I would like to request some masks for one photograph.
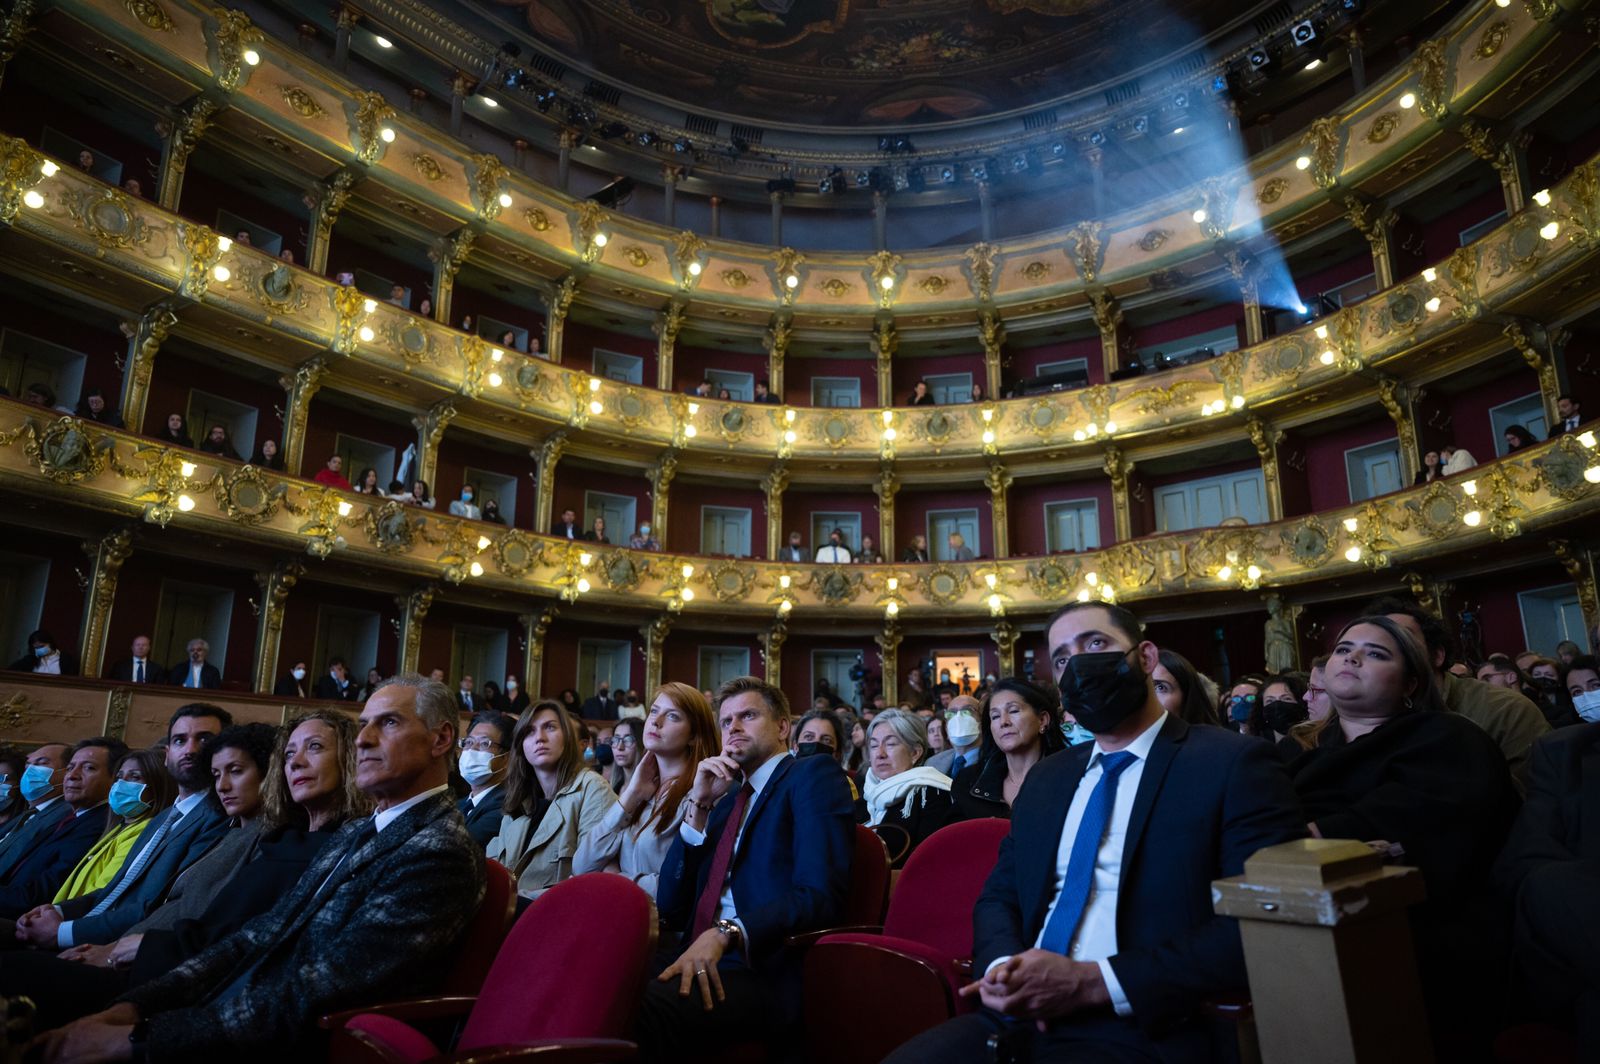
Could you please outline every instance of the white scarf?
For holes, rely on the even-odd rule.
[[[902,817],[909,817],[919,788],[929,788],[949,792],[952,782],[950,777],[924,764],[880,781],[870,769],[866,773],[864,783],[864,795],[868,811],[867,826],[874,826],[882,822],[890,805],[903,797],[907,798],[901,810]]]

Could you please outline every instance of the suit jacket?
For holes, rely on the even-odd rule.
[[[579,525],[575,523],[558,522],[553,525],[549,534],[554,537],[563,538],[570,538],[574,540],[583,540],[585,530]]]
[[[1507,896],[1514,897],[1528,876],[1554,863],[1585,861],[1600,865],[1600,723],[1578,725],[1558,730],[1536,742],[1531,756],[1527,798],[1495,867],[1495,882]]]
[[[0,916],[15,919],[35,906],[50,901],[78,863],[98,839],[107,826],[106,809],[103,805],[71,820],[70,825],[60,831],[62,823],[73,814],[64,801],[57,803],[68,810],[65,816],[58,814],[47,831],[35,832],[28,848],[17,855],[18,859],[0,887]]]
[[[785,545],[781,550],[779,560],[789,562],[809,562],[812,558],[811,552],[802,545],[798,546]]]
[[[617,719],[617,701],[609,696],[603,697],[597,694],[584,701],[580,711],[582,717],[587,720],[612,720]]]
[[[0,840],[0,884],[4,882],[20,861],[28,854],[41,838],[54,831],[63,819],[71,814],[70,807],[58,796],[57,800],[42,813],[30,810],[24,821],[7,832]]]
[[[1244,860],[1264,847],[1306,836],[1305,818],[1270,745],[1215,727],[1193,727],[1169,714],[1143,767],[1125,837],[1116,911],[1117,951],[1109,960],[1133,1010],[1133,1018],[1150,1038],[1172,1035],[1177,1059],[1210,1059],[1189,1055],[1209,1034],[1203,1023],[1191,1023],[1200,1002],[1216,993],[1248,986],[1237,922],[1212,912],[1211,881],[1242,873]],[[1041,760],[1031,769],[1012,807],[1012,826],[974,911],[974,973],[982,973],[994,959],[1032,949],[1055,897],[1058,852],[1071,802],[1096,744],[1086,743]]]
[[[748,936],[746,948],[751,965],[759,970],[765,966],[781,977],[792,977],[798,960],[778,957],[787,936],[836,924],[848,892],[854,841],[853,806],[849,784],[831,757],[786,758],[778,764],[762,791],[746,808],[744,833],[729,869],[736,912]],[[675,931],[688,932],[708,876],[717,844],[729,821],[738,790],[731,788],[710,814],[703,843],[691,847],[678,835],[660,872],[657,901],[662,920]]]
[[[226,1053],[231,1058],[285,1059],[290,1045],[315,1037],[307,1030],[317,1015],[370,1002],[425,994],[437,988],[449,959],[484,895],[484,855],[468,833],[448,791],[439,792],[407,810],[380,832],[371,832],[372,817],[352,821],[322,849],[293,887],[269,910],[172,971],[124,995],[148,1020],[148,1048],[151,1061],[200,1059]]]
[[[317,681],[313,688],[313,692],[316,698],[331,700],[356,701],[359,697],[361,685],[347,677],[346,686],[342,690],[330,673],[324,673]]]
[[[274,686],[273,694],[278,697],[289,698],[306,698],[307,694],[303,681],[296,681],[292,675],[285,675]]]
[[[220,689],[221,685],[220,671],[213,665],[208,662],[201,665],[201,689]],[[170,669],[167,678],[167,683],[173,686],[183,686],[188,677],[190,669],[190,662],[186,659]]]
[[[491,708],[490,701],[479,692],[474,691],[471,696],[471,700],[469,704],[466,694],[458,689],[455,693],[458,709],[464,713],[474,713],[483,712]]]
[[[499,832],[503,816],[504,780],[491,789],[474,808],[470,798],[461,798],[458,803],[458,808],[463,815],[469,832],[481,847],[486,848]]]
[[[134,663],[132,657],[118,661],[113,665],[109,675],[110,680],[126,683],[133,683]],[[145,662],[144,684],[157,684],[166,682],[171,670],[147,658]]]
[[[76,676],[80,673],[79,662],[76,656],[64,650],[59,650],[59,675],[66,676]],[[9,671],[33,672],[40,659],[30,653],[24,655],[9,665]]]
[[[101,889],[61,903],[62,918],[73,921],[72,943],[110,943],[159,906],[180,874],[214,846],[228,828],[229,821],[209,793],[165,835],[111,908],[95,916],[86,915],[127,877],[144,849],[154,843],[163,824],[175,814],[175,807],[169,807],[153,818],[113,879]]]

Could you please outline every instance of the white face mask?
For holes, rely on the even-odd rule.
[[[495,755],[485,750],[468,750],[461,753],[459,761],[459,770],[463,778],[471,785],[477,786],[492,775],[494,770],[492,764]]]
[[[1600,690],[1583,692],[1573,699],[1573,705],[1581,719],[1587,723],[1600,723]]]
[[[515,693],[518,689],[518,685],[516,681],[508,681],[506,684],[506,691],[509,693]]]
[[[976,742],[981,733],[980,726],[975,718],[969,713],[962,711],[954,714],[947,720],[945,727],[946,736],[956,747],[964,747]]]
[[[306,675],[306,670],[303,668],[296,668],[292,670],[291,674],[296,681],[300,681],[304,679]]]

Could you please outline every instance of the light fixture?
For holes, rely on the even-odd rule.
[[[695,438],[697,435],[697,430],[695,426],[691,425],[686,425],[684,431],[685,438]]]
[[[1543,189],[1533,194],[1532,200],[1540,207],[1548,207],[1552,199],[1549,189]]]
[[[491,352],[491,360],[496,363],[501,362],[504,356],[503,350],[495,347]]]
[[[1495,0],[1496,6],[1502,8],[1507,8],[1510,4],[1511,0]]]
[[[1310,156],[1301,155],[1295,161],[1296,169],[1302,171],[1309,169],[1311,162]]]
[[[221,252],[225,253],[231,250],[232,242],[231,238],[224,236],[218,236],[218,247]]]
[[[1253,582],[1259,580],[1262,574],[1261,570],[1257,565],[1251,564],[1246,568],[1246,575],[1247,579]]]
[[[688,413],[691,417],[698,414],[700,408],[698,403],[692,401],[687,404]]]
[[[1241,394],[1235,394],[1231,400],[1231,406],[1235,409],[1239,409],[1243,407],[1246,401],[1244,396]]]
[[[781,574],[779,578],[779,585],[781,589],[787,589],[791,586],[792,578],[787,574]]]
[[[982,442],[985,444],[993,444],[995,441],[995,435],[992,429],[985,429],[982,435]]]
[[[1080,589],[1078,592],[1076,597],[1078,602],[1088,602],[1090,598],[1090,594],[1087,589]]]
[[[1441,308],[1441,299],[1436,296],[1427,300],[1424,305],[1428,313],[1435,313]]]
[[[793,604],[789,599],[784,599],[779,602],[778,607],[779,612],[786,614],[792,609]]]
[[[1117,425],[1115,421],[1109,421],[1105,424],[1104,429],[1107,434],[1114,434],[1117,430]]]
[[[1314,59],[1307,63],[1304,69],[1306,72],[1312,71],[1320,67],[1323,62],[1319,59]]]
[[[393,47],[392,42],[384,36],[378,35],[375,37],[375,41],[380,48],[388,49]]]
[[[1360,561],[1362,556],[1362,549],[1358,546],[1352,546],[1345,551],[1344,558],[1352,563]]]
[[[702,273],[703,269],[701,263],[697,261],[691,261],[688,266],[687,270],[690,275],[698,277]]]
[[[1482,517],[1481,512],[1477,510],[1473,510],[1463,514],[1463,523],[1469,527],[1476,527],[1481,523]]]
[[[592,392],[596,392],[600,390],[602,383],[600,379],[592,376],[589,381],[589,390]]]
[[[885,610],[886,614],[892,617],[897,615],[899,610],[898,602],[890,601],[885,606]]]
[[[1399,106],[1403,109],[1410,109],[1414,107],[1416,103],[1416,99],[1415,94],[1408,92],[1399,97]]]
[[[1200,224],[1205,222],[1208,216],[1207,211],[1203,208],[1199,208],[1194,211],[1191,217],[1196,224]]]
[[[1096,423],[1091,421],[1085,427],[1086,434],[1091,437],[1097,435],[1099,431],[1099,427]]]
[[[37,209],[43,206],[45,201],[42,195],[34,190],[28,190],[23,197],[23,201],[28,208]]]
[[[193,510],[196,504],[194,499],[185,493],[179,496],[177,501],[179,510],[185,512]]]
[[[1111,585],[1107,584],[1101,587],[1100,592],[1100,597],[1103,601],[1110,602],[1114,601],[1115,597],[1115,593],[1114,589]]]
[[[898,589],[899,581],[897,577],[892,576],[887,578],[886,583],[887,590],[894,591]],[[789,585],[785,584],[783,586],[787,587]]]
[[[362,326],[357,334],[362,342],[371,342],[375,336],[374,330],[368,326]]]
[[[395,139],[396,135],[394,130],[390,127],[383,127],[380,131],[379,135],[381,140],[386,143],[392,143]]]
[[[340,517],[348,517],[352,511],[353,508],[351,503],[342,499],[338,504],[338,512]]]
[[[1073,436],[1074,440],[1078,442],[1083,442],[1087,437],[1084,431],[1080,429],[1074,431]],[[1209,410],[1204,410],[1203,413],[1209,413]]]
[[[895,440],[897,436],[896,430],[892,427],[884,428],[883,435],[884,440],[891,442]]]
[[[1559,235],[1560,229],[1559,222],[1552,220],[1539,229],[1539,235],[1545,239],[1553,241]]]
[[[1586,430],[1577,437],[1579,443],[1587,449],[1592,449],[1596,447],[1597,443],[1597,438],[1592,430]]]
[[[1098,575],[1096,571],[1089,571],[1085,576],[1085,582],[1092,587],[1097,585],[1099,581]]]
[[[59,169],[58,165],[49,159],[45,159],[41,164],[40,170],[45,177],[50,177],[55,175]]]
[[[1358,528],[1358,519],[1355,517],[1348,517],[1343,520],[1343,525],[1346,531],[1350,533],[1355,533]]]
[[[491,387],[500,387],[504,381],[500,373],[491,371],[488,376],[487,379]]]
[[[498,102],[493,98],[485,96],[483,98],[485,106],[491,108],[498,108]]]
[[[1330,349],[1322,351],[1319,357],[1319,361],[1324,365],[1332,365],[1336,359],[1335,353]]]
[[[1592,484],[1600,484],[1600,465],[1594,465],[1585,469],[1584,473],[1584,477],[1586,481]]]
[[[791,273],[786,276],[784,280],[785,286],[791,290],[795,289],[799,286],[800,278],[795,274]]]
[[[784,436],[784,441],[789,444],[796,442],[797,436],[794,430],[790,429],[785,431]]]
[[[1224,564],[1217,572],[1217,578],[1224,581],[1231,580],[1233,573],[1231,566]]]
[[[364,301],[363,308],[365,313],[370,314],[374,313],[377,308],[377,302],[373,299],[369,298]]]
[[[488,536],[481,534],[477,542],[477,547],[480,551],[488,548],[492,542]]]
[[[682,601],[687,602],[692,601],[694,597],[694,591],[690,588],[685,587],[685,588],[680,589],[680,597]]]
[[[991,611],[998,612],[1002,606],[1002,598],[997,594],[991,594],[987,600],[988,605]]]
[[[484,568],[480,562],[474,560],[469,567],[469,572],[472,577],[481,577],[484,572]]]
[[[1423,270],[1421,276],[1426,283],[1433,284],[1437,279],[1437,273],[1436,269],[1432,267],[1428,267]]]
[[[213,267],[212,274],[215,280],[219,282],[227,282],[231,276],[231,271],[224,265],[218,264]]]
[[[1328,335],[1328,330],[1326,325],[1317,325],[1314,330],[1314,335],[1319,339],[1326,339]]]
[[[990,590],[994,590],[997,585],[997,576],[993,573],[985,574],[985,581],[986,585]]]
[[[1468,480],[1463,482],[1461,486],[1463,491],[1467,496],[1472,497],[1477,494],[1477,486],[1475,480]]]
[[[191,462],[185,461],[180,463],[180,473],[183,478],[187,479],[193,476],[196,470],[196,465]]]
[[[608,242],[608,235],[603,232],[599,232],[594,235],[593,242],[594,246],[601,248],[605,247]]]
[[[886,291],[893,289],[895,282],[893,276],[885,275],[880,280],[880,287]]]
[[[1177,135],[1181,134],[1185,131],[1185,127],[1181,126],[1177,126],[1172,131],[1173,135]]]
[[[995,412],[993,407],[986,407],[981,413],[982,418],[986,423],[992,421]]]
[[[785,421],[792,424],[796,419],[796,411],[791,408],[785,410]]]
[[[599,399],[591,400],[589,407],[591,414],[598,415],[603,412],[603,404]]]
[[[509,193],[503,192],[498,196],[498,201],[501,207],[508,208],[512,206],[513,198]]]
[[[246,64],[253,67],[260,63],[260,55],[254,50],[246,50],[242,56]]]
[[[691,579],[696,569],[691,563],[684,563],[681,568],[681,572],[684,579]]]
[[[576,588],[580,594],[586,593],[590,590],[591,586],[590,582],[585,578],[579,578],[576,584]]]
[[[579,552],[579,562],[581,566],[586,567],[592,563],[593,555],[587,551]]]

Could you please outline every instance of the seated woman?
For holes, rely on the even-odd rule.
[[[978,715],[983,733],[977,761],[958,772],[951,790],[959,820],[992,817],[1010,819],[1012,804],[1030,769],[1040,760],[1067,747],[1061,728],[1055,701],[1047,692],[1020,678],[998,680]]]
[[[1585,723],[1600,723],[1600,663],[1594,656],[1580,655],[1573,658],[1563,669],[1561,681],[1569,696],[1576,715]]]
[[[112,825],[76,865],[51,901],[57,903],[93,892],[110,884],[156,814],[167,808],[177,797],[176,783],[165,768],[163,755],[155,750],[146,749],[127,752],[117,764],[108,800]],[[98,810],[84,815],[102,815]]]
[[[1169,714],[1182,719],[1191,726],[1204,724],[1219,725],[1219,721],[1214,703],[1196,669],[1184,656],[1174,651],[1162,649],[1159,655],[1159,663],[1151,675],[1158,699]]]
[[[944,724],[943,719],[935,715],[927,718],[926,722],[929,744],[929,757],[934,756],[950,748],[944,733]]]
[[[1311,748],[1289,766],[1312,836],[1363,840],[1380,846],[1422,872],[1428,900],[1410,911],[1425,998],[1439,1060],[1475,1059],[1473,1046],[1481,1049],[1500,1010],[1496,975],[1500,970],[1508,917],[1497,910],[1489,888],[1490,871],[1517,809],[1518,799],[1500,747],[1479,727],[1446,709],[1425,651],[1387,616],[1368,616],[1345,625],[1325,669],[1326,689],[1334,709],[1315,729]]]
[[[645,718],[620,717],[613,729],[610,741],[612,757],[612,763],[605,773],[608,782],[620,799],[624,791],[641,762],[644,752],[644,734],[648,719],[648,710]]]
[[[889,850],[892,868],[899,868],[920,843],[938,829],[958,819],[950,796],[951,781],[948,776],[923,764],[928,752],[926,725],[921,717],[901,709],[886,709],[873,718],[867,732],[867,769],[862,790],[866,805],[866,825],[881,834]]]
[[[583,837],[572,860],[572,874],[605,871],[625,875],[654,897],[659,872],[687,809],[685,799],[699,763],[721,751],[720,732],[710,705],[701,692],[684,683],[670,682],[662,686],[651,703],[643,728],[643,753],[622,789],[619,799]],[[623,735],[623,725],[638,723],[629,718],[618,722],[612,745]]]
[[[1247,735],[1256,735],[1250,722],[1259,707],[1262,683],[1258,677],[1246,676],[1232,687],[1219,710],[1219,718],[1226,710],[1224,724],[1231,729]]]
[[[368,467],[361,470],[359,474],[352,483],[352,488],[355,493],[376,496],[380,496],[384,494],[380,486],[378,474],[374,468]]]
[[[258,468],[279,471],[284,471],[284,459],[280,452],[277,441],[269,437],[260,443],[252,456],[250,464]]]
[[[1252,726],[1260,736],[1274,743],[1285,762],[1292,761],[1308,748],[1310,740],[1300,727],[1308,721],[1310,715],[1306,700],[1307,685],[1298,674],[1283,674],[1268,678],[1262,690],[1262,699],[1256,715],[1252,720]]]
[[[584,761],[585,736],[583,722],[553,701],[539,700],[524,713],[514,728],[500,831],[487,847],[487,857],[505,865],[517,880],[518,896],[530,900],[573,874],[573,861],[580,839],[596,827],[618,800],[599,773],[587,770]]]

